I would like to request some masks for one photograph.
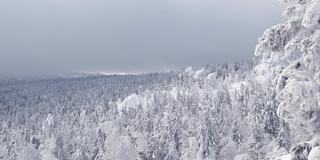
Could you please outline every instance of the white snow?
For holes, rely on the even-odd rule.
[[[319,160],[320,158],[320,146],[317,146],[313,148],[310,152],[308,156],[308,160]]]
[[[320,160],[320,21],[320,0],[280,0],[287,7],[284,13],[288,18],[287,22],[276,25],[265,31],[256,47],[254,67],[251,63],[228,64],[199,68],[189,67],[177,73],[128,76],[124,79],[112,76],[93,77],[81,76],[76,79],[50,80],[45,80],[37,82],[5,85],[0,85],[0,159],[13,160],[104,159],[130,160],[134,159],[209,160],[245,160],[258,159],[289,160],[300,157],[316,160]]]

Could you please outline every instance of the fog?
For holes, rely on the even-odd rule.
[[[83,72],[128,73],[163,71],[179,68],[191,65],[200,65],[224,63],[251,59],[254,54],[254,49],[258,39],[268,27],[283,22],[282,12],[283,8],[277,0],[225,0],[221,1],[215,0],[30,0],[26,1],[20,0],[0,0],[0,77]]]

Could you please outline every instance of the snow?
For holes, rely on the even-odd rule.
[[[5,155],[6,155],[6,151],[4,147],[2,146],[0,146],[0,159],[4,159]]]
[[[194,71],[193,67],[189,66],[191,67],[187,67],[184,72],[189,75],[191,75],[195,72]]]
[[[140,107],[142,107],[144,111],[148,109],[144,107],[153,102],[153,101],[150,97],[146,97],[139,95],[133,94],[129,96],[122,101],[119,101],[117,102],[118,110],[120,113],[126,112],[130,112],[130,109],[136,110]]]
[[[48,157],[44,157],[42,158],[39,152],[30,144],[27,147],[17,155],[17,160],[40,160],[44,159],[49,160],[55,160],[53,159],[48,159]]]
[[[58,160],[53,154],[54,151],[56,147],[56,139],[52,137],[53,138],[46,139],[43,145],[39,147],[42,149],[40,153],[41,154],[41,158],[47,160]]]
[[[75,79],[43,80],[0,85],[0,142],[0,159],[13,160],[31,160],[44,159],[48,160],[69,159],[155,159],[176,160],[180,159],[215,160],[223,159],[230,160],[272,159],[276,160],[303,159],[316,160],[320,159],[320,71],[320,0],[280,0],[287,7],[284,13],[288,18],[287,22],[276,25],[265,31],[256,47],[255,56],[255,62],[243,62],[199,68],[189,67],[181,72],[138,75],[79,77]]]
[[[320,17],[320,10],[319,12],[320,4],[320,0],[313,0],[308,3],[310,3],[305,12],[305,15],[303,20],[302,23],[303,26],[310,29],[320,29],[320,21],[319,23]]]
[[[198,78],[203,77],[204,74],[205,76],[205,70],[206,69],[202,68],[201,69],[195,72],[193,77],[196,79],[200,79]]]
[[[319,160],[320,158],[320,146],[317,146],[313,148],[310,152],[308,156],[308,160]]]
[[[247,154],[239,154],[241,155],[237,155],[234,159],[235,160],[246,160],[250,159],[249,155]]]
[[[290,154],[285,155],[281,156],[281,159],[279,160],[292,160],[292,155]]]

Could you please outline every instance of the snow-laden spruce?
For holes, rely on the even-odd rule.
[[[312,145],[306,141],[313,139],[320,131],[320,54],[320,0],[284,0],[281,2],[287,6],[285,14],[288,18],[287,22],[274,27],[266,31],[257,47],[256,55],[261,57],[261,63],[256,67],[257,79],[263,84],[267,83],[263,77],[266,76],[268,77],[267,81],[272,82],[271,86],[274,86],[279,104],[277,112],[280,117],[289,123],[291,143],[296,145],[300,143],[290,156],[296,156],[300,154],[301,159],[308,157],[309,151],[313,155],[308,159],[314,159],[318,145],[319,141]],[[302,148],[305,153],[301,154],[299,153]]]
[[[268,29],[260,39],[256,49],[255,61],[204,67],[202,68],[189,67],[180,72],[129,76],[100,76],[28,81],[0,82],[0,159],[9,160],[178,160],[309,160],[320,160],[320,109],[320,0],[281,0],[282,4],[288,6],[284,13],[288,17],[288,21]]]

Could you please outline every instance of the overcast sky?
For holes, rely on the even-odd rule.
[[[46,74],[72,72],[97,72],[124,73],[162,71],[193,65],[199,65],[214,64],[249,59],[254,55],[254,49],[258,39],[266,28],[284,21],[282,14],[282,7],[277,0],[0,0],[0,76],[14,76],[34,74]]]

